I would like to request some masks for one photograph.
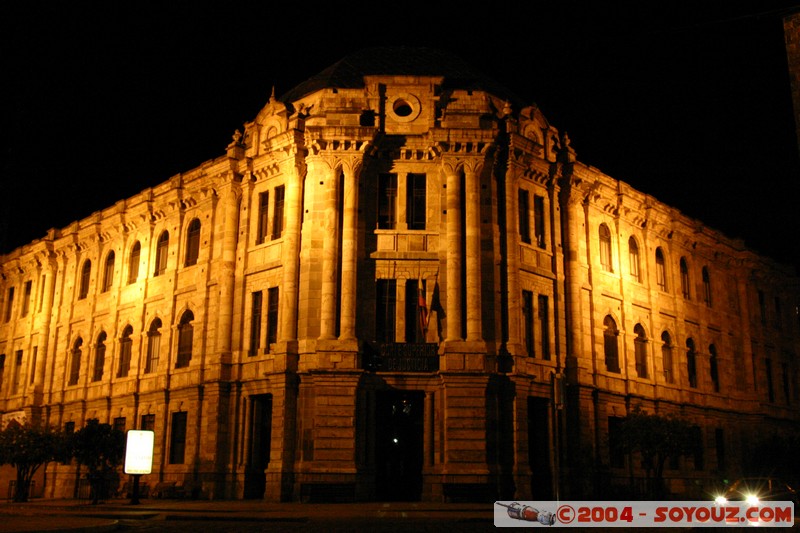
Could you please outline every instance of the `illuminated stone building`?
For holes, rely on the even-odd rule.
[[[0,263],[1,410],[8,417],[24,415],[60,427],[79,428],[91,417],[123,429],[154,429],[156,436],[154,473],[142,479],[152,487],[169,480],[202,497],[282,500],[473,499],[591,496],[598,487],[630,473],[613,446],[618,421],[633,407],[685,416],[697,426],[698,452],[667,473],[672,492],[683,492],[695,481],[736,472],[757,436],[798,426],[798,284],[794,273],[654,198],[579,162],[567,139],[539,111],[448,54],[430,49],[370,49],[351,55],[266,105],[236,134],[224,154],[3,256]],[[70,496],[76,485],[75,465],[50,464],[44,475],[44,497]]]

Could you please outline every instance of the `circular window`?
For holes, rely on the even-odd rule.
[[[419,115],[421,106],[418,98],[410,94],[401,94],[391,98],[389,105],[389,115],[397,121],[402,122],[408,122],[416,119]]]

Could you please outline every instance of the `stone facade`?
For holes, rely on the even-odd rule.
[[[798,149],[800,151],[800,11],[796,10],[785,15],[783,19],[785,42],[790,81],[797,133]]]
[[[278,99],[273,96],[219,157],[0,257],[0,350],[3,360],[0,412],[79,429],[90,417],[126,429],[155,430],[154,473],[141,479],[151,487],[170,480],[201,497],[308,501],[390,499],[439,500],[586,496],[630,474],[609,445],[616,421],[634,407],[688,417],[698,428],[698,454],[668,473],[670,491],[685,494],[696,482],[737,473],[759,435],[798,427],[798,280],[794,273],[656,199],[579,162],[567,138],[540,113],[455,58],[425,49],[386,49],[355,53]],[[44,474],[44,497],[70,496],[79,484],[74,465],[50,464]]]

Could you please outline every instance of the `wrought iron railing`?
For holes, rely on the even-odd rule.
[[[400,372],[431,372],[438,371],[439,367],[438,344],[434,343],[369,343],[364,348],[363,360],[365,369],[373,371]]]

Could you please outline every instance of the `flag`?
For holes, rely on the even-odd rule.
[[[425,292],[422,279],[418,279],[418,306],[420,326],[424,341],[427,333],[429,317],[425,296]]]

